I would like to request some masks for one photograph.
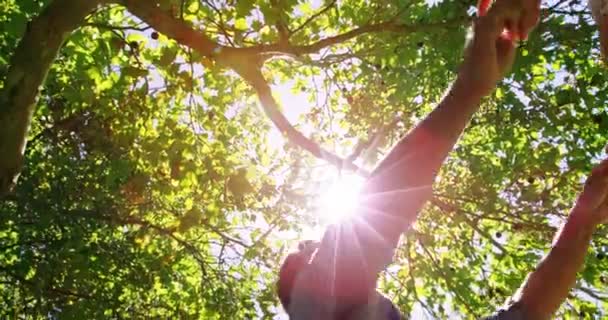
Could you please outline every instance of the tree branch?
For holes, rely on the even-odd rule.
[[[164,11],[150,2],[138,0],[123,0],[121,3],[133,14],[152,27],[156,30],[172,38],[181,44],[191,48],[206,56],[212,56],[216,50],[220,50],[225,47],[220,45],[204,34],[203,30],[195,30],[187,23],[174,17],[169,13]]]
[[[604,301],[608,301],[608,296],[602,294],[590,288],[585,287],[581,286],[577,286],[579,287],[575,288],[583,292],[593,298],[597,300]]]
[[[295,34],[302,30],[305,27],[310,23],[317,18],[322,15],[334,6],[337,0],[332,0],[330,3],[321,10],[311,16],[306,20],[299,26],[294,30],[291,32],[290,36]]]
[[[313,54],[327,47],[350,40],[364,34],[383,32],[395,32],[405,34],[409,34],[415,32],[424,32],[440,30],[462,26],[470,20],[467,16],[443,22],[411,25],[405,24],[401,24],[390,21],[374,24],[365,25],[338,35],[329,37],[308,45],[282,47],[275,45],[257,47],[262,53],[273,52],[283,53],[296,55]]]
[[[94,22],[90,22],[83,25],[84,26],[92,27],[101,29],[112,30],[120,30],[137,31],[141,31],[139,32],[145,31],[151,28],[150,26],[137,27],[129,26],[116,26],[108,24],[98,23]]]
[[[349,169],[365,177],[370,176],[368,172],[354,164],[322,148],[315,142],[305,136],[291,125],[285,116],[280,112],[278,104],[272,95],[271,89],[259,69],[251,69],[246,71],[242,70],[239,74],[253,87],[257,94],[264,111],[280,132],[286,136],[291,142],[309,152],[316,157],[324,160],[340,168]]]
[[[442,211],[449,213],[461,214],[464,222],[468,224],[472,229],[492,243],[493,246],[501,251],[502,254],[505,255],[508,253],[506,249],[489,234],[485,231],[479,228],[474,222],[470,220],[461,212],[457,209],[447,204],[442,202],[436,198],[433,198],[430,202]]]
[[[316,157],[323,159],[330,163],[339,167],[355,171],[367,177],[367,172],[355,165],[322,148],[315,142],[305,136],[293,127],[279,109],[278,104],[272,95],[271,89],[264,78],[259,68],[261,66],[258,52],[252,48],[233,48],[221,46],[206,36],[203,32],[193,30],[188,24],[173,17],[157,7],[134,0],[124,0],[124,3],[129,11],[159,31],[176,40],[181,44],[196,50],[203,55],[212,56],[219,62],[234,70],[245,80],[251,84],[258,96],[265,113],[277,128],[283,134],[293,143],[308,151]]]
[[[219,44],[208,36],[201,30],[194,30],[188,23],[174,17],[157,6],[158,1],[122,0],[54,0],[43,12],[40,16],[31,22],[22,40],[12,56],[4,87],[0,92],[0,153],[4,155],[0,159],[0,197],[6,196],[16,183],[21,169],[27,136],[39,87],[43,83],[47,73],[61,46],[69,34],[79,26],[86,15],[99,4],[113,2],[121,3],[133,14],[152,27],[174,39],[179,43],[193,49],[242,75],[242,65],[252,61],[263,62],[262,53],[270,57],[273,53],[299,55],[315,53],[326,47],[349,40],[366,33],[391,31],[406,33],[452,27],[463,24],[467,19],[461,18],[447,22],[416,25],[401,25],[390,21],[382,23],[366,25],[338,35],[326,38],[308,45],[293,46],[284,41],[274,44],[240,48],[227,47]],[[266,113],[277,127],[295,144],[335,165],[363,173],[360,168],[321,148],[314,142],[296,130],[279,111],[278,107],[266,82],[258,71],[260,76],[245,78],[256,90]]]
[[[401,119],[398,117],[388,124],[379,129],[376,133],[370,136],[367,140],[361,141],[358,143],[354,150],[347,158],[348,161],[353,161],[357,159],[364,151],[371,148],[372,149],[376,148],[379,142],[390,130],[394,129]]]
[[[235,71],[252,86],[258,95],[261,104],[265,113],[282,134],[286,136],[289,141],[309,152],[316,157],[324,160],[340,168],[347,168],[365,176],[369,173],[350,162],[326,150],[294,128],[280,111],[278,104],[272,95],[271,90],[260,70],[262,60],[260,55],[266,52],[279,51],[296,54],[302,54],[313,53],[327,46],[342,42],[368,32],[393,31],[405,31],[409,32],[430,29],[444,28],[457,23],[453,21],[446,23],[422,25],[413,27],[404,25],[398,25],[393,22],[388,22],[360,27],[340,35],[327,38],[306,46],[293,46],[281,44],[267,45],[243,48],[234,48],[221,46],[212,40],[202,32],[193,30],[188,24],[173,17],[159,8],[154,6],[144,4],[136,0],[123,0],[129,11],[159,31],[176,40],[181,44],[196,50],[203,55],[211,56],[221,63]],[[464,20],[457,20],[460,25]]]
[[[0,91],[0,155],[0,198],[9,193],[16,183],[22,166],[27,137],[39,90],[45,79],[49,69],[64,42],[73,30],[79,27],[86,15],[92,11],[105,0],[55,0],[50,3],[41,14],[30,22],[22,39],[13,54],[9,63],[10,67],[4,80],[4,86]]]

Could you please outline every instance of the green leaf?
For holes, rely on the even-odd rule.
[[[197,12],[199,9],[199,2],[197,1],[191,1],[187,8],[187,12],[192,13],[197,13]]]
[[[164,47],[162,50],[161,56],[159,60],[159,65],[163,67],[166,67],[175,61],[177,54],[177,47],[171,46],[169,47]]]
[[[250,11],[254,8],[255,2],[256,1],[250,0],[237,0],[236,9],[237,13],[237,17],[245,17],[249,16]]]
[[[140,68],[129,66],[125,68],[124,67],[123,71],[125,75],[136,78],[143,77],[148,75],[148,71],[149,70]]]
[[[235,28],[239,30],[246,30],[248,27],[247,23],[245,18],[237,18],[235,22]]]

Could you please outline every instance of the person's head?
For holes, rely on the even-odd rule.
[[[290,254],[286,257],[280,269],[278,282],[277,283],[277,291],[279,299],[286,312],[291,301],[291,295],[297,276],[303,268],[303,267],[309,263],[316,252],[318,248],[319,242],[315,241],[307,240],[299,243],[297,251]]]

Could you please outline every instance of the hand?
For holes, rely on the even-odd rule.
[[[587,179],[583,191],[577,201],[573,214],[583,215],[594,224],[599,224],[608,222],[608,159],[605,159],[592,170],[591,174]]]
[[[510,69],[514,61],[516,41],[520,39],[526,39],[528,34],[538,21],[540,10],[540,0],[496,0],[495,4],[491,7],[487,14],[477,19],[474,26],[474,36],[466,51],[465,60],[459,73],[459,80],[473,94],[484,96],[489,94]]]

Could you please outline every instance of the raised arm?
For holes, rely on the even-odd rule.
[[[608,160],[603,160],[592,172],[585,185],[584,189],[566,222],[557,234],[552,247],[548,254],[542,259],[535,271],[529,274],[525,281],[513,298],[514,305],[518,306],[527,319],[550,319],[568,295],[576,280],[576,274],[582,267],[593,234],[597,225],[606,222],[608,218]]]
[[[481,98],[490,93],[511,67],[515,53],[514,42],[504,37],[503,33],[508,26],[519,26],[509,31],[514,34],[521,34],[525,38],[538,20],[540,0],[518,0],[510,1],[498,0],[488,13],[477,21],[474,28],[474,36],[466,51],[465,59],[456,80],[442,101],[424,120],[399,142],[375,170],[368,182],[365,192],[373,199],[378,192],[383,201],[388,197],[382,193],[428,186],[432,183],[441,165],[455,144],[474,113],[478,109]],[[401,215],[405,214],[398,210],[388,214]],[[407,205],[405,201],[396,201],[402,205]],[[401,195],[395,199],[402,199]]]
[[[374,171],[364,188],[358,214],[352,218],[328,229],[313,261],[317,274],[329,274],[328,284],[332,295],[344,301],[352,302],[366,297],[366,293],[375,288],[377,276],[392,259],[392,253],[400,236],[415,219],[418,212],[431,195],[431,186],[440,167],[478,107],[482,97],[490,93],[512,64],[515,50],[514,42],[501,36],[505,28],[515,26],[512,30],[516,34],[527,33],[536,22],[537,12],[538,2],[532,3],[528,0],[498,0],[488,13],[476,21],[473,39],[467,48],[464,62],[461,67],[457,78],[443,99],[430,114],[398,143]]]

